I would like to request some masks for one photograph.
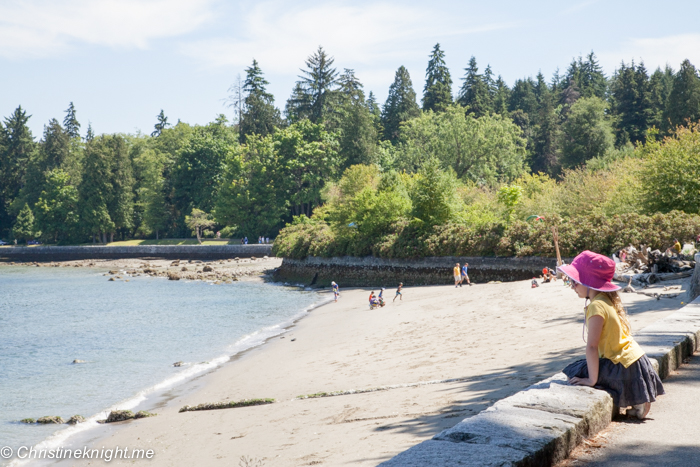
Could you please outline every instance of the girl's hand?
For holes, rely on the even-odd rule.
[[[574,377],[568,380],[569,384],[579,386],[585,386],[592,387],[596,384],[589,378],[582,378]]]

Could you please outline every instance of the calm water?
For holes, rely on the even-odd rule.
[[[310,306],[321,300],[316,293],[256,282],[241,282],[225,285],[213,285],[202,282],[169,281],[160,278],[142,277],[129,278],[129,282],[108,282],[102,271],[79,268],[4,268],[0,269],[0,446],[33,445],[48,438],[57,441],[74,431],[87,430],[94,422],[66,431],[67,425],[38,426],[17,423],[21,418],[59,415],[66,419],[75,414],[97,418],[110,408],[132,408],[148,396],[223,363],[229,356],[259,343],[280,332]],[[172,364],[178,361],[187,362],[185,366],[176,369]],[[85,360],[85,364],[71,364],[74,359]]]

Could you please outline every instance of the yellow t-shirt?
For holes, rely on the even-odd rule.
[[[678,253],[680,253],[682,249],[681,244],[678,242],[676,242],[673,247]]]
[[[454,275],[456,277],[461,277],[460,275],[460,271],[459,267],[455,266],[453,269]]]
[[[590,318],[594,316],[601,316],[604,320],[603,326],[598,346],[599,357],[610,359],[614,364],[621,363],[626,368],[643,356],[644,352],[632,337],[623,330],[619,317],[610,300],[605,294],[599,293],[591,301],[587,308],[586,317],[587,323]]]

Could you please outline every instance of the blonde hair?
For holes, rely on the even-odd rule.
[[[623,305],[620,297],[617,291],[611,292],[600,292],[605,294],[610,300],[614,308],[618,315],[623,330],[626,334],[631,335],[631,326],[625,309]]]

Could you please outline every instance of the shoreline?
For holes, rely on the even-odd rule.
[[[115,259],[86,259],[44,262],[30,261],[23,262],[13,261],[0,262],[0,271],[5,267],[90,268],[107,271],[104,275],[110,280],[116,281],[123,280],[128,281],[130,277],[146,276],[168,278],[172,275],[172,280],[181,280],[204,281],[217,284],[245,280],[262,280],[270,276],[273,270],[281,265],[283,259],[274,257],[265,257],[261,258],[250,258],[207,260],[181,260],[129,258]]]
[[[33,446],[38,449],[55,449],[59,447],[66,449],[79,446],[92,445],[107,436],[129,426],[134,420],[109,424],[101,423],[112,410],[131,410],[135,412],[141,410],[152,412],[166,406],[178,396],[202,389],[206,384],[207,377],[242,358],[248,353],[264,346],[269,342],[290,331],[312,311],[332,302],[332,296],[323,297],[317,291],[318,300],[301,310],[294,316],[284,321],[262,328],[251,334],[244,336],[230,346],[245,346],[229,355],[222,355],[207,362],[207,366],[189,375],[182,374],[202,364],[194,364],[186,370],[142,390],[124,400],[115,403],[100,412],[90,415],[84,423],[60,429]],[[60,464],[61,460],[45,460],[32,463],[32,465],[53,465]],[[29,461],[14,459],[7,466],[11,467],[26,465]],[[254,340],[250,345],[244,344],[259,334],[266,334],[262,340]],[[289,287],[281,283],[270,283],[270,285]],[[276,330],[280,331],[267,335],[265,331]],[[253,277],[247,280],[262,279]]]
[[[482,284],[464,289],[442,286],[407,288],[403,302],[389,303],[388,307],[369,312],[366,305],[366,289],[341,289],[340,303],[316,308],[313,318],[298,321],[274,337],[161,397],[159,417],[121,423],[91,440],[91,447],[129,446],[133,448],[154,448],[156,455],[150,462],[159,465],[206,460],[210,465],[230,465],[242,456],[264,460],[265,465],[375,465],[521,389],[582,355],[582,344],[574,340],[580,333],[580,305],[559,282],[529,290],[529,281],[503,284]],[[623,294],[636,330],[676,310],[679,299],[658,300],[643,295]],[[263,406],[178,414],[180,406],[255,398],[274,397],[278,402]],[[347,390],[428,382],[458,376],[460,381],[426,384],[351,395],[298,400],[297,396],[322,391]],[[552,306],[560,311],[545,321],[531,311]],[[480,313],[478,305],[486,297],[500,316]],[[434,296],[442,296],[450,306],[434,304]],[[550,342],[551,352],[542,352],[542,338]],[[87,461],[72,461],[70,465],[93,465]],[[515,315],[503,321],[503,313]],[[514,349],[503,344],[517,342]],[[467,294],[479,296],[469,301]],[[127,461],[111,461],[124,466]]]

